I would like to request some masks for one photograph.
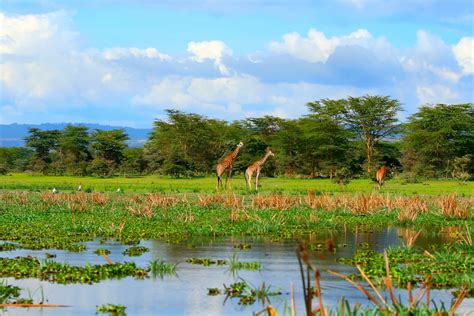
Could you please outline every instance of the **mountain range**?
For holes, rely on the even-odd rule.
[[[28,136],[28,128],[38,128],[42,130],[51,130],[56,129],[61,130],[69,123],[55,123],[33,124],[0,124],[0,147],[20,147],[24,146],[24,137]],[[152,130],[150,129],[143,129],[127,127],[113,126],[88,123],[75,123],[71,125],[83,125],[89,128],[91,131],[95,129],[109,130],[116,129],[124,129],[130,139],[127,143],[131,147],[142,147],[148,138],[149,134]]]

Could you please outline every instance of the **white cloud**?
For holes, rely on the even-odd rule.
[[[269,45],[270,51],[277,54],[287,54],[294,57],[311,63],[326,62],[331,55],[335,51],[337,47],[350,45],[359,46],[369,49],[378,50],[387,50],[389,43],[383,38],[374,38],[367,29],[359,29],[347,35],[338,37],[336,36],[328,38],[324,33],[312,28],[307,32],[307,37],[303,37],[298,33],[294,32],[285,34],[282,42],[272,41]]]
[[[216,40],[212,41],[194,42],[193,41],[188,43],[187,51],[193,55],[191,59],[198,62],[202,62],[207,59],[214,61],[215,66],[217,67],[222,74],[226,75],[229,73],[229,69],[222,63],[222,58],[225,56],[232,56],[232,51],[224,42]]]
[[[366,94],[383,94],[398,98],[412,112],[419,103],[456,102],[472,102],[472,89],[465,75],[473,74],[472,37],[463,38],[452,48],[439,38],[424,31],[417,32],[417,45],[405,51],[398,51],[383,37],[374,37],[364,28],[343,36],[330,37],[311,28],[305,37],[295,33],[285,34],[280,42],[270,42],[268,50],[248,53],[243,56],[233,56],[232,50],[222,41],[188,42],[186,58],[166,55],[159,48],[113,47],[102,50],[84,47],[80,35],[73,31],[70,13],[57,12],[47,14],[11,16],[0,14],[0,64],[1,114],[8,115],[10,121],[30,117],[29,121],[48,120],[78,121],[131,120],[151,121],[153,117],[162,115],[161,109],[175,108],[230,120],[249,116],[276,115],[283,117],[297,117],[306,113],[306,102],[323,98],[342,98]]]
[[[342,98],[350,94],[357,95],[362,91],[343,86],[335,86],[301,83],[289,84],[291,83],[269,84],[262,83],[258,78],[247,75],[232,76],[213,79],[182,77],[169,77],[156,84],[145,94],[135,96],[132,101],[135,105],[158,109],[175,108],[192,112],[206,114],[216,117],[227,119],[243,118],[251,116],[272,115],[283,117],[297,117],[307,112],[305,104],[309,101],[324,98]]]
[[[418,99],[421,105],[422,104],[450,103],[456,100],[460,96],[456,92],[452,91],[450,87],[438,84],[428,86],[417,86],[416,91]]]
[[[474,74],[474,37],[463,37],[453,48],[453,52],[459,65],[461,66],[465,74]]]
[[[171,61],[172,57],[166,54],[160,53],[156,48],[151,48],[141,49],[133,47],[114,47],[116,48],[111,48],[103,50],[103,55],[106,60],[115,60],[127,58],[145,58],[154,59],[156,58],[163,61]]]

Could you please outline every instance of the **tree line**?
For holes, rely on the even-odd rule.
[[[344,180],[352,177],[372,175],[378,167],[385,165],[401,173],[408,179],[418,177],[453,177],[466,179],[474,174],[474,104],[442,104],[422,106],[402,124],[398,118],[402,109],[398,100],[385,96],[365,96],[335,100],[324,99],[308,103],[308,114],[296,119],[286,119],[270,116],[228,122],[200,115],[173,110],[166,110],[167,120],[155,120],[153,129],[143,148],[129,148],[126,143],[128,136],[122,129],[106,131],[98,129],[90,130],[86,126],[68,125],[62,130],[43,130],[31,128],[25,140],[25,148],[0,148],[0,172],[28,171],[59,175],[99,176],[159,174],[177,177],[205,176],[214,172],[217,162],[234,148],[239,141],[243,141],[244,145],[234,165],[234,170],[242,172],[270,147],[276,156],[265,165],[264,172],[269,176],[329,177]]]

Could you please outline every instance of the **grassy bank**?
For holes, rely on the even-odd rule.
[[[472,199],[451,196],[435,197],[413,197],[372,194],[353,195],[349,194],[330,195],[326,194],[249,196],[196,194],[192,195],[77,193],[34,193],[0,192],[0,240],[18,241],[23,248],[58,248],[81,251],[74,243],[94,238],[115,239],[128,243],[144,239],[165,238],[171,241],[194,236],[266,236],[276,239],[299,237],[316,231],[331,230],[361,226],[371,228],[390,225],[418,228],[427,227],[431,230],[448,226],[470,226],[474,224]]]
[[[154,176],[147,176],[130,178],[122,177],[105,178],[58,176],[39,176],[24,174],[14,174],[0,177],[0,189],[7,190],[40,191],[46,191],[55,188],[61,191],[76,191],[80,184],[84,190],[99,192],[114,192],[119,188],[126,193],[173,192],[192,192],[211,193],[216,191],[216,177],[210,177],[183,179],[178,179]],[[264,178],[260,180],[261,185],[260,193],[268,193],[305,194],[309,189],[316,192],[341,193],[359,193],[376,191],[376,184],[371,179],[355,179],[346,186],[339,185],[329,179]],[[406,183],[401,179],[390,179],[383,187],[380,192],[407,195],[419,194],[424,195],[438,195],[455,194],[467,196],[474,196],[474,182],[459,183],[453,180],[429,180],[416,183]],[[232,189],[227,191],[241,194],[249,194],[245,187],[245,183],[242,175],[236,175],[232,181]]]

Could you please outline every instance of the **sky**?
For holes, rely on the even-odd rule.
[[[274,0],[162,0],[67,0],[0,0],[0,123],[95,123],[143,128],[151,127],[155,119],[166,119],[164,109],[175,109],[229,121],[271,115],[287,118],[297,118],[308,113],[306,103],[322,99],[336,99],[367,95],[387,95],[400,101],[404,109],[399,118],[405,119],[422,105],[445,103],[449,104],[474,102],[474,1],[400,0],[296,0],[292,1]]]

